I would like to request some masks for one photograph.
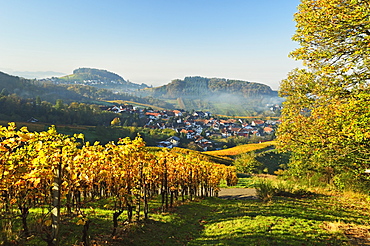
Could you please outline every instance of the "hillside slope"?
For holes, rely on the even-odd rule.
[[[186,77],[182,80],[178,79],[174,80],[169,84],[153,88],[147,88],[141,91],[142,93],[157,97],[168,98],[189,97],[194,98],[198,98],[206,96],[209,97],[213,97],[227,94],[235,96],[248,97],[273,96],[277,96],[277,92],[272,90],[269,86],[260,83],[238,80],[234,80],[219,78],[208,78],[196,76],[197,77]]]
[[[73,74],[58,78],[54,77],[49,79],[39,80],[30,80],[6,74],[0,72],[0,91],[5,90],[4,93],[15,94],[23,98],[36,98],[38,95],[42,100],[53,102],[60,98],[66,102],[78,101],[76,102],[90,102],[104,100],[117,100],[132,101],[140,103],[149,104],[158,107],[169,109],[179,108],[189,111],[196,110],[209,111],[215,114],[225,115],[254,116],[262,114],[266,116],[278,116],[278,112],[271,112],[265,105],[278,104],[282,102],[282,98],[278,97],[277,92],[272,90],[269,86],[260,83],[237,80],[215,78],[193,77],[186,77],[182,80],[178,79],[174,80],[169,84],[153,88],[148,88],[145,84],[139,85],[126,81],[120,76],[116,74],[105,70],[88,68],[80,68],[73,71]]]
[[[160,107],[168,109],[173,109],[172,105],[156,98],[141,98],[131,94],[125,93],[117,93],[111,90],[102,88],[97,88],[92,86],[75,84],[55,84],[49,81],[32,80],[6,74],[7,73],[0,72],[0,93],[3,95],[7,95],[14,94],[19,97],[24,99],[40,97],[40,100],[55,103],[57,99],[62,99],[65,103],[73,102],[96,103],[96,101],[107,100],[118,100],[131,101]]]
[[[0,90],[3,95],[14,94],[22,98],[35,98],[38,96],[42,98],[42,100],[53,102],[57,99],[62,99],[66,101],[81,101],[89,99],[80,93],[62,86],[56,86],[49,83],[42,83],[36,80],[32,80],[10,75],[2,72],[0,72]]]
[[[73,71],[73,74],[65,76],[58,78],[54,78],[50,79],[55,83],[68,84],[77,84],[88,85],[100,88],[113,89],[120,92],[127,92],[134,91],[140,89],[146,88],[149,86],[145,84],[138,84],[127,81],[119,75],[109,71],[100,69],[90,68],[78,68]]]
[[[283,98],[279,98],[277,91],[273,91],[269,86],[260,83],[237,80],[233,80],[220,78],[208,78],[196,76],[197,77],[185,77],[183,80],[179,79],[174,80],[170,83],[159,87],[142,89],[138,93],[142,96],[149,96],[170,101],[177,99],[177,104],[175,107],[187,110],[198,110],[209,111],[216,114],[232,116],[232,115],[247,116],[253,116],[268,111],[265,105],[272,104],[280,104]],[[268,112],[270,116],[278,116],[272,112]]]

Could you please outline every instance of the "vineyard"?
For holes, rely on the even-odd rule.
[[[76,224],[82,226],[82,245],[89,245],[89,232],[90,220],[84,209],[93,205],[95,209],[110,210],[112,218],[112,236],[114,236],[119,226],[118,219],[125,211],[127,224],[132,222],[148,219],[150,211],[149,204],[150,200],[155,197],[160,197],[160,211],[167,211],[172,207],[176,200],[192,199],[197,196],[211,196],[216,194],[221,180],[226,180],[228,184],[235,184],[237,180],[234,167],[214,163],[194,154],[185,154],[168,150],[152,151],[146,149],[144,141],[139,137],[132,140],[128,138],[102,145],[97,142],[92,144],[85,142],[82,134],[71,136],[60,134],[52,126],[48,131],[38,132],[31,132],[25,127],[18,130],[14,123],[9,123],[9,127],[0,127],[0,177],[1,181],[0,186],[0,244],[13,244],[37,238],[44,241],[48,245],[59,245],[61,225],[65,218],[77,217]],[[37,221],[37,230],[30,225],[28,216],[35,210],[40,211]]]
[[[274,141],[269,141],[260,143],[256,144],[249,144],[241,145],[231,148],[221,150],[209,151],[206,153],[209,155],[222,157],[220,156],[234,156],[242,154],[248,152],[264,149],[269,147],[272,146],[276,145],[276,142]]]

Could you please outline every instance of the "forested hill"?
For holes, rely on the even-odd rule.
[[[20,98],[25,99],[34,99],[38,97],[43,101],[55,103],[57,99],[60,99],[67,103],[73,102],[96,103],[96,101],[107,100],[117,100],[132,101],[140,103],[147,104],[164,108],[172,109],[173,105],[154,98],[140,98],[128,93],[117,93],[107,89],[101,88],[97,88],[92,86],[75,84],[55,84],[49,81],[43,81],[32,79],[32,80],[6,74],[7,73],[0,72],[0,96],[15,95]]]
[[[119,75],[109,71],[100,69],[90,68],[78,68],[73,71],[73,74],[65,76],[58,78],[54,78],[50,79],[55,83],[72,84],[79,84],[90,85],[95,87],[104,88],[113,88],[122,92],[125,91],[133,91],[139,89],[143,89],[149,86],[145,84],[138,84],[127,81]]]
[[[57,86],[47,83],[46,82],[42,83],[34,79],[27,79],[20,77],[9,75],[0,71],[0,87],[1,95],[9,95],[14,94],[21,98],[27,99],[28,98],[36,98],[38,95],[43,100],[55,103],[56,99],[62,99],[66,101],[78,101],[84,100],[88,99],[76,91],[70,90],[68,88],[61,86]]]
[[[208,78],[196,76],[197,77],[185,77],[183,80],[179,79],[174,80],[170,83],[160,87],[148,88],[141,91],[146,95],[150,95],[154,97],[170,98],[187,97],[194,97],[198,98],[206,96],[216,96],[222,94],[231,94],[235,96],[249,97],[264,96],[277,96],[277,92],[272,90],[269,86],[260,83],[237,80],[233,80],[220,78]]]

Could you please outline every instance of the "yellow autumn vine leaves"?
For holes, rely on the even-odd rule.
[[[7,195],[0,196],[1,202],[7,203],[11,201],[18,202],[37,199],[37,203],[31,201],[30,204],[39,205],[49,203],[54,176],[54,172],[59,164],[62,168],[61,194],[64,198],[83,192],[89,196],[113,196],[127,203],[127,196],[131,199],[138,199],[145,188],[156,190],[165,188],[170,192],[182,192],[188,187],[205,188],[216,190],[221,179],[236,181],[235,168],[219,165],[202,160],[197,156],[182,155],[164,150],[153,154],[144,150],[145,144],[141,137],[132,140],[128,138],[120,139],[117,143],[111,142],[103,146],[97,143],[93,145],[87,143],[82,145],[73,137],[58,134],[54,126],[47,131],[38,133],[29,133],[25,127],[17,131],[15,124],[10,123],[8,127],[0,127],[1,140],[0,159],[0,193]],[[167,180],[166,184],[162,183],[165,174]],[[75,137],[83,138],[82,134]]]

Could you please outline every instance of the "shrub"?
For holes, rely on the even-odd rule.
[[[289,182],[280,182],[276,184],[275,192],[276,191],[275,195],[277,196],[290,197],[300,198],[312,196],[314,194],[313,193],[307,190]]]
[[[287,182],[281,182],[273,183],[273,181],[266,179],[262,179],[254,186],[256,187],[257,197],[263,201],[264,202],[268,202],[272,200],[273,196],[280,196],[287,197],[300,198],[309,197],[315,194],[301,187],[299,187],[291,183]]]
[[[255,152],[252,151],[252,152],[245,153],[238,156],[235,161],[234,164],[236,168],[237,172],[242,173],[249,174],[253,173],[257,173],[260,168],[261,170],[262,165],[263,164],[256,160],[256,156]]]
[[[263,179],[262,179],[255,185],[256,189],[257,197],[263,201],[263,202],[267,202],[271,201],[273,197],[276,193],[276,189],[271,180]]]

